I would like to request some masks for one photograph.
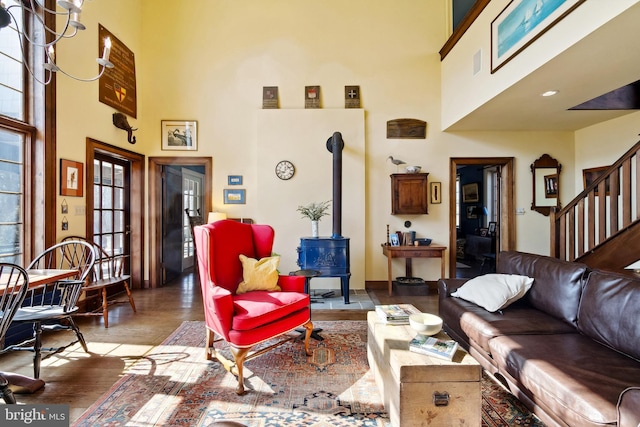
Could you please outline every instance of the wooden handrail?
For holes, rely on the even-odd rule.
[[[640,219],[640,164],[640,140],[561,210],[553,209],[550,215],[551,227],[551,256],[561,259],[572,261],[578,260],[582,256],[593,251],[596,247],[626,230],[634,223]]]

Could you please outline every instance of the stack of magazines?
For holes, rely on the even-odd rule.
[[[409,350],[418,353],[436,357],[447,360],[452,360],[452,359],[456,352],[459,344],[453,340],[445,340],[425,335],[419,334],[410,341],[409,346]]]
[[[375,310],[379,318],[386,323],[400,325],[409,324],[409,315],[415,313],[420,313],[420,311],[414,306],[410,304],[393,304],[391,305],[376,305]]]

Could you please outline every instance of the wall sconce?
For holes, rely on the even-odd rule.
[[[134,131],[138,130],[133,128],[129,125],[126,115],[122,113],[113,113],[113,123],[117,128],[122,129],[127,131],[128,135],[128,141],[131,145],[136,143],[136,137],[132,135]]]
[[[41,1],[28,0],[23,2],[18,0],[14,4],[6,6],[0,2],[0,29],[8,27],[16,32],[20,45],[23,64],[36,81],[44,85],[50,84],[53,73],[60,72],[75,80],[87,82],[94,81],[101,77],[106,68],[114,68],[113,63],[109,61],[111,46],[111,41],[108,37],[104,40],[102,57],[96,59],[101,68],[98,75],[88,79],[76,77],[64,71],[56,64],[54,46],[64,38],[72,38],[80,31],[86,28],[80,21],[80,17],[84,0],[57,0],[57,7],[52,10],[43,7]],[[43,48],[45,76],[42,80],[35,75],[26,58],[36,48]],[[58,32],[46,25],[47,15],[51,16],[57,20],[59,16],[66,16],[62,31]],[[38,33],[52,35],[54,39],[48,42],[37,40],[31,36]],[[25,32],[25,28],[32,28],[32,32]],[[29,48],[26,44],[30,44],[34,48]]]

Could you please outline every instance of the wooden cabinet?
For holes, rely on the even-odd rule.
[[[428,187],[427,182],[428,173],[406,173],[404,174],[391,174],[391,180],[392,202],[392,215],[407,214],[428,214]]]

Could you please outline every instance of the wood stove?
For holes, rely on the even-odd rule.
[[[332,202],[333,212],[333,229],[331,237],[303,237],[300,241],[300,245],[297,249],[298,253],[297,264],[304,270],[316,270],[320,272],[322,277],[339,277],[341,281],[341,290],[345,304],[349,304],[350,255],[349,250],[349,238],[341,236],[342,193],[342,151],[345,146],[340,132],[335,132],[327,141],[327,148],[333,155],[333,198]]]

